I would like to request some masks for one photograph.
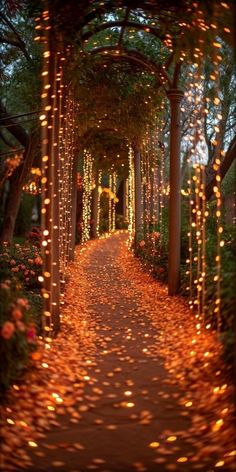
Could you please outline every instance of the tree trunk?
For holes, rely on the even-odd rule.
[[[10,246],[12,243],[15,225],[16,220],[20,205],[22,188],[24,184],[27,177],[29,171],[33,163],[37,141],[35,133],[30,140],[27,149],[24,154],[25,155],[23,163],[17,168],[13,174],[10,179],[10,189],[7,201],[3,223],[1,230],[0,237],[0,244],[6,243]]]
[[[20,205],[21,197],[21,186],[17,180],[18,180],[15,176],[11,179],[9,195],[7,201],[5,214],[3,224],[1,231],[0,240],[0,244],[6,243],[10,246],[12,243],[13,236],[15,224]]]

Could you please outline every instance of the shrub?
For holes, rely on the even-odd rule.
[[[19,279],[21,283],[26,290],[31,290],[40,289],[40,283],[38,278],[41,274],[42,270],[42,259],[37,246],[31,245],[28,246],[24,245],[15,244],[12,248],[5,247],[1,248],[0,257],[0,281],[6,278],[11,278],[15,276]]]
[[[2,247],[0,251],[0,282],[6,279],[10,280],[21,285],[21,290],[30,301],[34,321],[36,325],[39,334],[41,327],[42,300],[41,293],[41,285],[38,278],[42,273],[42,259],[38,247],[31,245],[29,246],[17,244],[11,248],[7,247]]]
[[[224,245],[221,249],[221,301],[220,305],[221,313],[221,338],[224,345],[226,359],[231,362],[233,361],[233,323],[235,308],[235,258],[236,254],[235,235],[235,228],[231,225],[225,225],[221,238],[224,240]],[[162,238],[155,236],[161,230],[157,227],[145,231],[144,238],[134,250],[136,254],[157,279],[163,282],[167,282],[168,268],[168,213],[165,208],[163,211],[163,217]],[[216,275],[216,268],[215,263],[217,242],[216,239],[216,227],[214,202],[210,202],[208,208],[210,211],[210,215],[207,220],[206,231],[206,294],[205,298],[206,312],[206,319],[213,329],[216,329],[216,315],[214,311],[215,307],[216,291],[216,283],[214,279]],[[189,277],[186,273],[187,268],[186,264],[186,260],[189,256],[188,243],[188,238],[187,234],[189,230],[188,214],[189,210],[187,204],[182,204],[181,245],[181,294],[189,298],[188,284],[189,286]],[[193,257],[197,256],[197,242],[195,238],[192,243]],[[197,288],[195,283],[193,289],[193,298],[197,298]],[[195,263],[193,280],[197,278]]]
[[[0,347],[1,364],[0,375],[0,389],[4,392],[9,386],[22,372],[26,367],[30,359],[30,355],[36,348],[36,328],[32,320],[32,311],[29,302],[21,290],[19,282],[7,280],[0,282],[0,336],[1,340]]]
[[[123,215],[116,213],[116,228],[119,229],[128,229],[128,223],[125,219]]]
[[[32,227],[30,232],[27,235],[27,242],[32,245],[39,247],[41,246],[42,238],[42,231],[40,227],[35,226],[33,227]]]

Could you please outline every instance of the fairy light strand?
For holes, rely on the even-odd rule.
[[[129,244],[131,245],[133,241],[134,233],[134,226],[135,222],[134,215],[134,201],[135,203],[134,196],[134,159],[132,147],[130,145],[129,149],[128,158],[129,164],[128,185],[128,215],[129,221],[128,225],[129,237]]]
[[[86,149],[84,150],[83,173],[83,200],[82,223],[82,244],[90,239],[90,227],[91,215],[92,193],[92,181],[93,163],[93,159],[91,153]]]

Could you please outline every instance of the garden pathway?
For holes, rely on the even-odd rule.
[[[123,472],[136,471],[140,472],[193,471],[233,470],[233,428],[230,416],[230,387],[226,382],[221,370],[223,365],[218,360],[219,348],[211,334],[196,335],[195,321],[186,304],[180,297],[168,297],[166,287],[153,280],[150,274],[143,272],[139,262],[128,252],[126,244],[127,235],[121,232],[110,237],[90,242],[78,250],[77,261],[70,266],[69,282],[66,289],[62,332],[37,361],[37,368],[24,385],[19,386],[21,396],[16,388],[10,395],[19,395],[18,409],[13,407],[10,412],[14,422],[25,421],[28,426],[17,430],[18,441],[3,470],[23,470],[23,464],[27,471],[55,471],[74,472],[94,470],[106,472],[118,471]]]

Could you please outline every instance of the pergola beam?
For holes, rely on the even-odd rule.
[[[83,41],[87,41],[94,35],[100,32],[110,28],[120,27],[125,29],[126,28],[132,28],[144,31],[153,35],[162,41],[164,40],[165,36],[160,33],[155,27],[144,24],[139,23],[135,21],[124,19],[125,20],[113,21],[107,22],[95,27],[90,31],[88,31],[82,34],[81,37]]]
[[[96,48],[92,49],[89,53],[93,55],[98,54],[111,55],[116,57],[118,56],[122,57],[131,58],[138,63],[151,72],[155,74],[162,83],[166,79],[168,86],[171,87],[172,85],[172,81],[169,75],[166,70],[161,66],[163,65],[158,65],[153,61],[146,57],[135,49],[120,48],[116,46],[103,46]],[[164,87],[164,82],[163,84]]]
[[[125,16],[124,20],[124,24],[121,29],[120,35],[118,43],[118,46],[121,46],[122,44],[123,39],[125,32],[126,27],[125,24],[128,20],[130,12],[130,8],[128,7],[127,7]]]

